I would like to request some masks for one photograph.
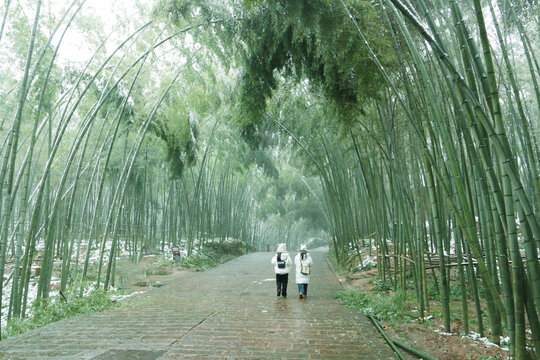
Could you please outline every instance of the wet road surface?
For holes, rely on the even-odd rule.
[[[386,359],[394,358],[392,351],[368,320],[354,311],[343,307],[332,295],[341,288],[326,262],[322,251],[312,251],[314,261],[307,300],[299,300],[294,275],[289,275],[288,298],[276,298],[275,277],[270,260],[273,253],[252,253],[202,273],[184,273],[167,285],[128,300],[127,306],[102,313],[83,315],[57,322],[36,330],[0,342],[0,359],[131,359],[143,360],[186,359]]]

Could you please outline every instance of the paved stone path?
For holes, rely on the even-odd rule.
[[[167,285],[130,299],[128,306],[102,313],[83,315],[57,322],[19,336],[0,342],[0,359],[117,359],[158,360],[191,358],[236,359],[240,358],[263,359],[390,359],[394,354],[368,320],[343,306],[332,295],[340,287],[325,260],[322,252],[313,251],[314,264],[307,300],[299,300],[293,274],[289,275],[288,298],[276,298],[275,293],[275,276],[270,261],[272,253],[255,253],[241,257],[203,273],[184,273]]]

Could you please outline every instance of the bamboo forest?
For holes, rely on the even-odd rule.
[[[364,359],[540,359],[540,5],[538,0],[4,0],[0,2],[0,358],[13,359],[351,358]],[[281,290],[281,273],[271,256],[282,259],[282,245],[293,258],[310,252],[313,261],[302,291],[303,262],[295,260]]]

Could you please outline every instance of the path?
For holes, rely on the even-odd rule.
[[[289,278],[288,299],[276,298],[273,269],[270,263],[271,253],[256,253],[241,257],[203,273],[186,273],[166,286],[128,300],[131,305],[102,313],[79,316],[54,323],[37,330],[0,342],[0,359],[136,359],[141,360],[198,358],[231,359],[242,358],[301,359],[389,359],[393,357],[391,350],[374,328],[365,318],[339,304],[332,294],[340,288],[325,261],[323,252],[313,252],[314,266],[307,300],[299,301],[293,274]]]

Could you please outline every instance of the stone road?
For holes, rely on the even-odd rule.
[[[185,272],[169,284],[128,300],[128,305],[114,310],[66,319],[0,342],[0,359],[125,359],[154,360],[195,358],[232,359],[390,359],[394,354],[367,319],[343,306],[332,295],[340,287],[325,260],[322,252],[313,251],[314,264],[307,300],[299,300],[293,273],[289,276],[288,299],[275,297],[275,276],[270,261],[272,253],[257,253],[246,255],[202,273]]]

